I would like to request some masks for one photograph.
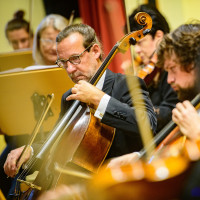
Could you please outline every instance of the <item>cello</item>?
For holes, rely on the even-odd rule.
[[[102,141],[113,140],[113,135],[105,134],[105,127],[103,124],[101,127],[100,136],[104,136],[102,140],[99,136],[96,137],[101,139],[96,142],[94,146],[96,150],[97,144],[103,143],[103,147],[106,148],[107,146],[107,150],[103,151],[105,155],[98,160],[94,159],[86,159],[91,157],[89,153],[95,153],[96,151],[92,150],[86,151],[84,147],[91,146],[85,141],[91,134],[83,133],[91,128],[80,127],[80,122],[78,123],[79,120],[85,122],[90,125],[86,119],[88,115],[92,117],[91,113],[88,114],[86,105],[81,105],[79,101],[74,101],[74,102],[67,112],[56,126],[47,141],[44,145],[40,151],[36,156],[36,159],[45,159],[43,166],[44,166],[42,171],[41,169],[36,179],[31,185],[30,184],[31,188],[22,195],[24,198],[28,199],[29,197],[34,198],[41,189],[41,191],[55,186],[59,181],[61,175],[54,173],[54,165],[60,161],[59,164],[64,165],[69,161],[79,166],[84,168],[89,171],[96,172],[101,165],[105,158],[105,156],[109,150],[110,144],[105,145]],[[95,85],[96,83],[104,72],[107,66],[114,55],[119,51],[124,52],[128,49],[130,45],[130,41],[135,42],[146,35],[151,27],[151,23],[146,23],[146,19],[149,20],[148,15],[147,17],[142,13],[138,13],[139,23],[144,23],[145,27],[141,30],[130,34],[124,38],[114,46],[109,55],[104,61],[99,69],[95,75],[91,80],[90,83]],[[92,127],[99,123],[98,120],[93,122],[91,118],[89,121],[92,122]],[[65,148],[62,148],[67,144],[69,148],[70,146],[69,151],[65,152]],[[91,132],[98,133],[96,130]],[[77,129],[80,131],[75,131]],[[94,142],[91,142],[92,145]]]

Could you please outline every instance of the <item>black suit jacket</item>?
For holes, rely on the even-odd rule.
[[[163,70],[160,75],[158,82],[156,84],[152,81],[153,82],[149,88],[148,86],[148,92],[149,90],[150,97],[155,109],[159,111],[156,112],[157,118],[157,132],[158,132],[163,129],[163,128],[168,122],[172,120],[172,111],[176,106],[176,105],[179,101],[177,95],[177,94],[167,82],[167,78],[168,74],[167,72]]]
[[[102,90],[106,93],[111,96],[111,98],[108,104],[104,115],[101,121],[103,123],[116,128],[115,137],[110,150],[106,158],[114,157],[129,153],[135,151],[139,151],[143,147],[140,135],[134,110],[136,109],[133,105],[129,92],[125,76],[119,73],[114,73],[107,69],[103,88]],[[149,93],[148,92],[145,84],[143,80],[136,77],[130,76],[132,77],[126,77],[131,79],[135,78],[139,80],[140,87],[141,88],[137,89],[136,93],[133,97],[133,102],[137,102],[141,100],[138,98],[137,93],[141,93],[143,97],[144,102],[147,112],[142,112],[140,116],[142,120],[147,117],[148,117],[152,128],[152,132],[155,133],[157,123],[156,116],[154,112],[152,103],[149,97]],[[61,118],[71,105],[73,101],[69,102],[65,98],[71,94],[71,89],[62,95],[61,108],[61,114],[60,116]],[[137,109],[140,109],[143,106],[140,102],[138,106],[137,104]],[[132,91],[135,85],[131,85],[130,90]]]

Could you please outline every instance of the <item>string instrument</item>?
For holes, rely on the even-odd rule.
[[[67,183],[68,180],[55,170],[55,166],[71,166],[87,173],[97,173],[107,154],[111,145],[114,135],[114,129],[102,123],[89,112],[87,105],[81,103],[81,102],[77,100],[72,103],[72,105],[57,124],[47,140],[31,163],[29,165],[28,170],[24,170],[20,177],[18,178],[18,182],[22,182],[29,187],[22,191],[18,191],[20,198],[18,199],[35,199],[41,192],[52,188],[61,183]],[[138,23],[145,26],[141,30],[130,33],[124,36],[120,41],[116,43],[95,74],[90,81],[91,84],[96,85],[100,78],[102,76],[110,62],[117,52],[125,53],[131,45],[135,43],[149,33],[152,25],[151,17],[146,13],[141,12],[136,15],[136,19]],[[38,161],[42,161],[42,166],[34,181],[31,183],[20,179],[25,176],[31,168],[33,163]]]
[[[122,199],[131,200],[136,200],[138,199],[143,200],[152,199],[156,200],[165,199],[179,199],[184,181],[190,171],[190,169],[194,162],[200,159],[200,140],[194,141],[186,139],[186,136],[182,136],[179,129],[173,121],[170,121],[158,134],[155,138],[155,141],[151,141],[148,148],[155,142],[159,144],[156,150],[152,153],[150,157],[146,158],[145,159],[146,149],[142,149],[137,159],[130,164],[108,168],[103,168],[92,180],[89,186],[90,195],[96,195],[99,199],[110,200],[118,200]],[[191,102],[198,110],[200,106],[200,93]]]
[[[18,166],[17,172],[17,174],[20,169],[23,163],[24,158],[30,149],[36,137],[39,132],[39,128],[40,129],[43,122],[47,114],[54,99],[54,94],[52,93],[51,95],[47,95],[47,97],[43,110],[39,119],[33,131],[33,133],[32,133],[28,143],[23,150],[20,156],[16,162],[16,166]]]
[[[161,69],[155,66],[155,64],[152,60],[152,58],[156,57],[155,51],[152,56],[151,55],[150,60],[148,64],[143,66],[140,66],[140,68],[137,73],[137,76],[143,79],[148,87],[152,84],[152,81],[156,80],[156,78],[157,80],[161,71]]]
[[[159,73],[161,70],[160,68],[156,67],[154,63],[152,62],[151,62],[145,66],[138,71],[137,76],[143,79],[148,87],[149,87],[156,76],[157,75],[159,75]]]

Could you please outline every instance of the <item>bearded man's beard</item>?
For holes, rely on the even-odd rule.
[[[179,88],[178,95],[179,100],[182,101],[187,100],[191,101],[200,91],[200,88],[197,82],[196,81],[193,87],[186,88],[188,89]]]

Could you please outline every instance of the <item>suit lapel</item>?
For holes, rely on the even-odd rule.
[[[106,71],[106,75],[102,91],[108,94],[109,95],[111,95],[111,91],[113,87],[114,81],[114,73],[108,69]]]

